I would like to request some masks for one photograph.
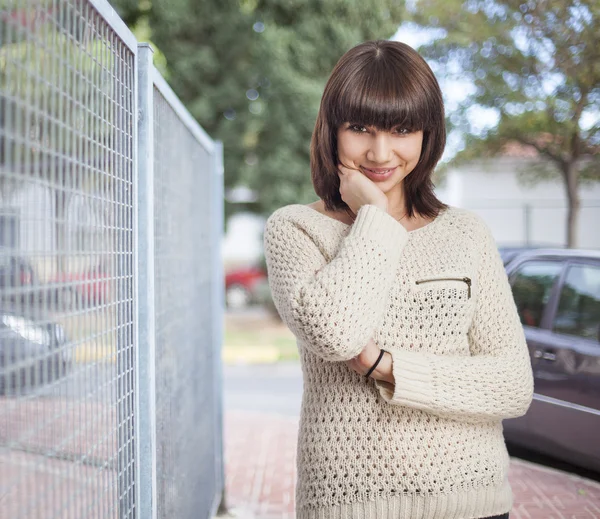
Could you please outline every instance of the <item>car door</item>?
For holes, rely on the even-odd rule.
[[[591,468],[600,468],[600,442],[597,435],[600,430],[600,262],[580,260],[570,260],[560,280],[558,297],[552,301],[548,316],[551,333],[543,344],[538,344],[533,353],[536,360],[536,393],[540,403],[530,416],[536,435],[547,437],[548,443],[561,451],[551,453],[569,461],[575,461]]]
[[[530,259],[517,263],[511,264],[508,272],[516,307],[524,329],[535,379],[535,390],[537,394],[537,366],[541,360],[533,353],[544,348],[545,344],[550,340],[551,333],[548,326],[548,315],[549,303],[556,295],[557,285],[564,267],[563,259]],[[530,418],[531,410],[523,417],[504,421],[504,428],[508,438],[517,443],[529,446],[534,439],[535,433]],[[537,403],[535,394],[531,408],[535,407]]]

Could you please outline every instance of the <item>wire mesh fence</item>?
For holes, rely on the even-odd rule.
[[[219,180],[216,165],[219,149],[194,123],[157,72],[138,78],[138,46],[134,38],[107,3],[101,0],[0,0],[0,518],[68,518],[210,517],[223,488],[218,348],[220,329],[214,313],[221,285],[216,265],[219,201],[209,198]],[[146,120],[155,128],[155,197],[138,188],[138,93],[142,81],[150,81],[156,93]],[[138,280],[151,275],[158,291],[143,292],[153,304],[139,304]],[[137,216],[141,206],[152,208],[155,222],[149,228]],[[138,255],[140,240],[155,260],[155,266]],[[150,377],[142,368],[147,357],[156,361]]]
[[[218,489],[215,478],[220,460],[214,456],[219,450],[220,429],[215,427],[214,417],[217,412],[214,388],[218,386],[215,367],[219,353],[213,348],[212,333],[213,316],[212,289],[213,277],[211,239],[214,218],[213,197],[213,143],[197,134],[200,130],[184,123],[172,103],[173,97],[166,84],[155,74],[154,98],[154,154],[155,262],[156,368],[157,482],[158,513],[160,517],[195,517],[195,511],[213,508]]]

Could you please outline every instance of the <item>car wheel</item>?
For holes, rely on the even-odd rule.
[[[231,284],[226,290],[226,303],[227,307],[234,310],[246,308],[250,304],[251,298],[251,294],[245,286],[238,284]]]

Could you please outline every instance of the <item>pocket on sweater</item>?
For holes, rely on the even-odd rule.
[[[455,302],[469,303],[473,296],[473,284],[472,279],[468,274],[444,273],[437,273],[435,274],[425,274],[419,276],[413,280],[413,290],[420,299],[426,302],[435,302],[440,300],[449,299]]]

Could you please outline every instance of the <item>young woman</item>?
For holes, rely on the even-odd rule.
[[[297,338],[304,378],[304,387],[297,456],[296,519],[434,519],[508,517],[513,497],[507,477],[509,462],[502,431],[502,419],[524,415],[532,399],[533,379],[525,339],[502,262],[489,229],[475,213],[442,204],[434,195],[431,174],[445,146],[444,111],[440,87],[426,62],[410,47],[399,42],[376,41],[360,44],[341,57],[325,88],[311,144],[311,173],[318,201],[309,205],[293,204],[274,211],[266,223],[264,241],[269,280],[276,308]]]

